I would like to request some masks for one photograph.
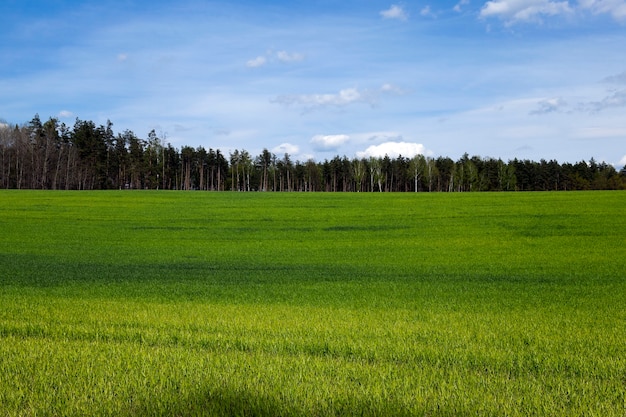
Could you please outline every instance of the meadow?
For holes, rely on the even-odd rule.
[[[626,192],[494,193],[233,193],[134,191],[65,192],[35,191],[0,191],[0,416],[96,415],[373,416],[551,415],[556,416],[625,416],[626,406]]]

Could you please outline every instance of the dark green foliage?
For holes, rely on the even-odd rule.
[[[419,155],[411,159],[401,156],[350,160],[345,156],[323,161],[293,161],[287,153],[281,159],[265,149],[256,157],[243,150],[234,150],[227,159],[219,150],[183,146],[180,150],[169,145],[152,130],[145,141],[128,130],[115,136],[110,122],[105,126],[96,126],[93,122],[77,120],[72,131],[52,118],[43,125],[37,115],[23,128],[0,127],[0,188],[57,189],[166,189],[170,190],[247,191],[411,192],[420,191],[459,192],[468,191],[517,191],[626,190],[626,178],[612,166],[594,160],[560,164],[556,161],[503,160],[465,155],[456,162],[447,157],[432,158]]]

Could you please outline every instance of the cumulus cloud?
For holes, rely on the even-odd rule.
[[[297,154],[299,151],[299,146],[288,143],[283,143],[271,149],[273,153],[278,155],[291,154]]]
[[[365,151],[360,151],[356,153],[358,158],[383,157],[386,155],[392,158],[396,158],[401,155],[405,157],[411,158],[419,154],[425,154],[426,150],[424,145],[418,143],[402,142],[397,142],[391,141],[368,147]]]
[[[348,142],[350,139],[349,135],[340,134],[338,135],[317,135],[312,138],[310,142],[314,145],[315,150],[322,151],[336,150],[342,145]]]
[[[495,17],[502,19],[510,25],[518,22],[541,21],[541,16],[553,16],[567,14],[574,12],[567,1],[534,0],[493,0],[485,3],[479,15],[484,18]]]
[[[386,19],[395,19],[405,21],[408,19],[408,13],[404,10],[402,6],[396,5],[395,4],[390,6],[390,8],[382,11],[380,13],[381,16]]]
[[[626,166],[626,156],[625,154],[619,162],[619,165],[622,166]]]

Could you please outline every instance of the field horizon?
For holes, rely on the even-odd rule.
[[[626,314],[622,305],[626,297],[626,191],[507,193],[267,193],[147,191],[34,191],[0,190],[0,406],[0,415],[491,415],[625,415],[626,404]]]

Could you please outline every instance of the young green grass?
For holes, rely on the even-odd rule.
[[[626,318],[623,306],[626,295],[626,192],[457,194],[305,194],[137,192],[67,192],[1,191],[0,206],[0,415],[565,415],[622,415],[626,414]]]

